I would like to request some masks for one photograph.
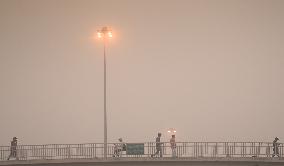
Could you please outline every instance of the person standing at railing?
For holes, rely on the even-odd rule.
[[[160,138],[161,140],[161,135],[163,134],[159,133],[158,132],[158,137],[156,137],[156,150],[155,154],[152,154],[151,157],[153,157],[157,155],[158,154],[160,154],[160,157],[162,157],[162,146],[161,148],[162,144],[161,142]]]
[[[16,158],[16,160],[18,160],[17,151],[17,137],[13,137],[13,140],[11,141],[10,154],[7,160],[10,160],[11,157]]]
[[[171,137],[170,142],[172,153],[172,157],[177,157],[176,154],[176,146],[175,135],[172,135],[172,139]]]
[[[277,142],[279,139],[280,138],[276,137],[273,142],[273,153],[272,157],[277,156],[279,157],[279,145],[281,145]]]
[[[126,151],[126,145],[123,141],[122,138],[117,139],[119,140],[119,143],[115,144],[113,145],[115,145],[114,148],[114,152],[113,157],[120,157],[122,155],[122,151]]]

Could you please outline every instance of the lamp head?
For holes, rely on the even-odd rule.
[[[113,37],[113,35],[111,29],[107,27],[103,27],[102,29],[97,31],[97,37],[100,38],[108,38],[106,37],[111,38]]]

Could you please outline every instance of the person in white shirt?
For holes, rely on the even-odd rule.
[[[115,144],[113,145],[115,145],[114,148],[114,152],[113,157],[121,157],[122,153],[122,151],[126,151],[126,147],[124,142],[123,142],[122,138],[117,139],[119,140],[119,143]]]

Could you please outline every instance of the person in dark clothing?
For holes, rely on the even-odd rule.
[[[277,142],[279,139],[280,138],[276,137],[273,142],[273,153],[272,157],[277,156],[279,157],[279,143]]]
[[[172,157],[177,157],[176,153],[176,149],[177,147],[176,146],[175,135],[172,135],[172,139],[171,137],[170,142],[172,153]]]
[[[156,137],[156,150],[155,154],[152,154],[151,157],[153,157],[157,155],[158,154],[160,154],[160,157],[162,157],[162,146],[161,148],[162,144],[160,140],[161,136],[161,133],[158,133],[158,137]]]
[[[16,158],[18,161],[17,150],[17,137],[13,137],[13,140],[11,141],[10,154],[7,160],[10,160],[11,157]]]

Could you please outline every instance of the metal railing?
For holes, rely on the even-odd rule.
[[[176,142],[176,154],[178,158],[220,158],[224,157],[237,158],[245,158],[249,157],[264,158],[272,157],[273,153],[274,153],[272,143],[262,142]],[[41,159],[45,160],[68,159],[102,159],[104,156],[104,143],[88,143],[86,144],[61,144],[39,145],[18,145],[16,148],[16,157],[10,159],[13,160],[17,158],[19,160],[36,160]],[[151,157],[151,154],[154,154],[156,150],[156,142],[148,142],[146,143],[139,143],[142,147],[143,153],[136,154],[134,155],[126,151],[121,152],[121,157],[137,158],[138,157]],[[0,161],[6,161],[11,153],[11,146],[0,146]],[[165,142],[161,144],[161,149],[163,157],[172,157],[172,150],[169,142]],[[115,151],[115,144],[108,144],[107,149],[107,157],[112,158]],[[280,158],[284,157],[283,149],[284,149],[283,143],[280,143],[278,149]]]

